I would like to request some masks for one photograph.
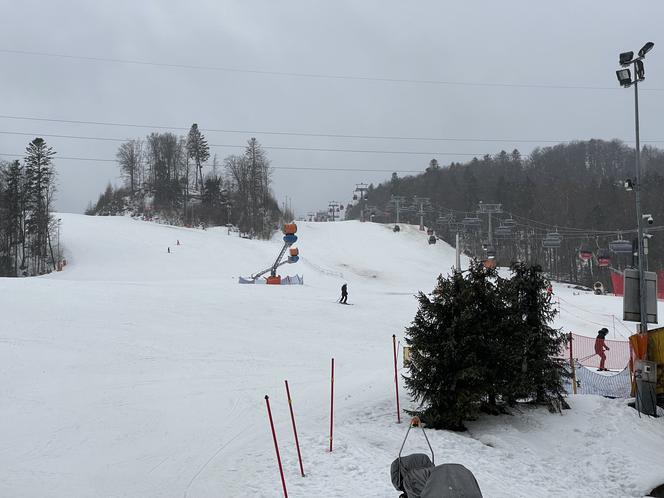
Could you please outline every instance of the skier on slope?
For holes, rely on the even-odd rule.
[[[348,284],[344,283],[341,288],[341,297],[339,303],[343,304],[347,304],[347,300],[348,294],[347,289],[347,285]]]
[[[610,349],[605,343],[605,338],[609,331],[607,328],[603,328],[598,331],[598,335],[595,341],[595,352],[600,358],[600,363],[598,371],[609,371],[605,368],[605,364],[606,356],[605,351],[608,351]]]

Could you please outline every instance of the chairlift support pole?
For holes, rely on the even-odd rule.
[[[360,200],[361,218],[361,222],[365,222],[365,192],[369,191],[368,185],[364,183],[356,184],[355,191],[360,193]]]
[[[461,257],[460,234],[458,230],[456,232],[456,271],[461,271],[461,267],[460,263]]]
[[[498,214],[502,213],[502,204],[487,204],[480,202],[479,205],[479,212],[484,214],[488,214],[488,243],[491,248],[493,245],[492,216],[492,214]]]

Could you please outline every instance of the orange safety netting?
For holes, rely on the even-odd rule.
[[[583,336],[572,333],[570,334],[572,338],[571,345],[573,358],[582,365],[588,367],[599,367],[600,362],[600,358],[595,352],[595,338]],[[610,340],[606,339],[605,343],[610,349],[605,352],[606,356],[605,367],[612,370],[623,370],[629,363],[631,355],[630,348],[630,343],[626,341]],[[570,359],[570,343],[568,343],[561,354],[565,359]]]

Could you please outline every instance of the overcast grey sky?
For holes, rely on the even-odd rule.
[[[656,43],[646,62],[646,80],[641,87],[642,139],[664,141],[664,41],[656,36],[663,32],[664,2],[651,1],[519,1],[415,2],[366,0],[346,1],[136,1],[2,1],[0,35],[0,116],[0,154],[21,154],[32,136],[12,135],[7,132],[43,135],[62,157],[114,159],[118,142],[49,137],[54,134],[125,139],[146,136],[152,129],[9,119],[13,116],[184,127],[196,121],[202,129],[248,130],[255,133],[205,132],[210,144],[242,145],[253,135],[265,146],[390,151],[435,152],[439,154],[394,154],[268,150],[273,167],[384,169],[385,173],[275,170],[273,188],[279,201],[289,195],[298,214],[325,207],[330,200],[349,202],[355,183],[387,180],[391,171],[423,170],[433,156],[443,164],[515,147],[527,154],[535,144],[529,141],[597,138],[634,140],[633,92],[618,88],[615,73],[619,51],[637,50],[648,40]],[[81,213],[109,182],[120,183],[115,163],[56,159],[59,182],[57,209]],[[323,78],[130,64],[11,53],[7,50],[275,72],[472,83],[455,84]],[[371,139],[269,135],[260,131],[385,136],[508,140],[504,142]],[[242,149],[213,147],[220,159]]]

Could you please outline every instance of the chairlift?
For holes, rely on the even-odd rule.
[[[580,248],[578,254],[579,259],[580,259],[585,262],[591,260],[593,256],[593,252],[588,248],[584,247]]]
[[[496,255],[496,252],[495,247],[491,246],[488,246],[486,249],[487,259],[495,259]]]
[[[502,224],[496,228],[495,231],[495,235],[498,237],[508,237],[512,235],[512,227],[508,225]]]
[[[462,221],[462,223],[465,227],[472,228],[478,228],[481,226],[481,222],[480,218],[476,217],[470,217],[466,216]]]
[[[610,266],[610,254],[608,250],[606,249],[599,249],[597,253],[597,262],[599,267],[606,267]]]
[[[549,248],[553,249],[560,248],[562,240],[562,236],[557,232],[548,232],[542,240],[542,244],[544,248]]]
[[[613,241],[609,242],[609,248],[611,252],[624,254],[626,253],[631,254],[633,251],[633,246],[631,241],[622,239],[618,239]]]
[[[512,228],[517,225],[517,221],[510,217],[511,218],[501,220],[501,225],[510,227],[511,228]]]

